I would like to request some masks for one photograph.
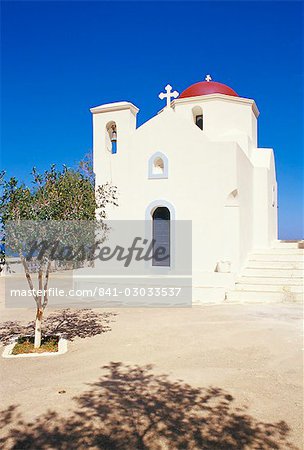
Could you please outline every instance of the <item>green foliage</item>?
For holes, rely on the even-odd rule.
[[[3,251],[4,235],[3,226],[9,221],[62,221],[71,220],[75,221],[100,220],[106,218],[106,209],[109,204],[117,205],[116,187],[106,184],[95,189],[94,175],[89,160],[85,159],[76,170],[65,167],[60,171],[53,165],[41,175],[34,166],[32,172],[33,184],[31,188],[19,182],[14,176],[6,181],[4,171],[0,175],[0,186],[1,190],[0,205],[0,225],[2,229],[2,255]]]
[[[0,180],[2,191],[2,195],[0,199],[0,205],[1,223],[4,224],[8,221],[25,220],[93,220],[96,218],[105,218],[105,209],[107,205],[111,203],[116,204],[116,188],[107,184],[96,189],[96,196],[94,182],[91,176],[87,175],[80,170],[69,169],[65,167],[61,170],[56,169],[54,164],[50,169],[41,174],[34,167],[32,172],[33,178],[33,187],[30,188],[19,182],[13,177],[6,181],[3,175]],[[94,215],[96,210],[98,210],[98,216]]]
[[[95,175],[93,169],[93,164],[92,153],[87,153],[84,158],[80,161],[78,165],[78,169],[80,172],[81,173],[90,180],[91,184],[94,185],[95,181]]]

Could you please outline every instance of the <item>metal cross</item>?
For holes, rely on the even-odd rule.
[[[159,94],[159,98],[162,100],[166,98],[166,107],[169,108],[171,107],[171,97],[173,98],[177,98],[179,94],[177,91],[173,91],[172,93],[172,86],[168,84],[165,88],[166,93],[161,93]]]
[[[210,74],[207,74],[205,78],[206,81],[208,82],[212,80],[212,78]]]

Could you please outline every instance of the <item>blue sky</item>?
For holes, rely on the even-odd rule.
[[[124,100],[131,101],[140,108],[139,125],[153,116],[162,106],[158,94],[168,82],[180,92],[192,83],[202,80],[210,72],[214,80],[228,84],[242,96],[255,99],[261,114],[259,120],[259,146],[275,148],[279,192],[279,219],[280,239],[303,238],[303,136],[302,132],[303,72],[303,51],[301,31],[303,19],[303,5],[299,2],[81,2],[23,2],[2,2],[2,129],[1,138],[2,158],[1,165],[10,174],[26,180],[33,165],[44,171],[51,163],[74,165],[92,148],[91,118],[89,108],[103,103]]]

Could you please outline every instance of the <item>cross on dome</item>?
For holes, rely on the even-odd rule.
[[[207,74],[205,78],[206,81],[208,82],[212,80],[212,78],[210,74]]]
[[[166,98],[166,107],[169,108],[171,107],[171,98],[177,98],[179,94],[177,91],[173,91],[172,93],[172,87],[169,83],[165,88],[166,93],[161,93],[159,94],[159,98],[162,100]]]

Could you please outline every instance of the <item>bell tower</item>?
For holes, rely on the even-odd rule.
[[[119,160],[125,159],[128,154],[128,148],[130,144],[130,139],[136,128],[136,117],[139,110],[136,106],[129,102],[116,102],[98,106],[90,109],[93,116],[93,149],[94,171],[96,178],[96,185],[101,185],[107,182],[112,182],[112,177],[113,171],[117,165]]]

